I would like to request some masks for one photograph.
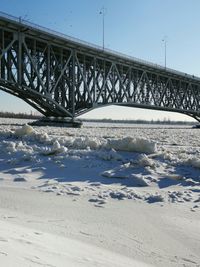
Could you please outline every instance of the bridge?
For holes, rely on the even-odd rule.
[[[95,108],[107,105],[115,105],[178,112],[188,115],[200,121],[200,78],[155,64],[138,59],[76,39],[4,13],[0,13],[0,89],[6,92],[22,99],[41,113],[47,117],[70,117],[72,120],[78,116]]]

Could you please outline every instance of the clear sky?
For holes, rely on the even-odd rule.
[[[14,16],[21,17],[38,24],[98,45],[102,45],[102,17],[99,13],[103,5],[106,9],[105,20],[105,47],[111,49],[139,58],[150,61],[157,64],[164,65],[165,52],[163,38],[166,37],[167,43],[167,67],[200,76],[200,36],[199,32],[200,20],[199,12],[200,10],[200,0],[59,0],[55,1],[51,0],[1,0],[0,10]],[[176,114],[148,111],[143,111],[139,109],[126,109],[117,107],[113,109],[109,108],[109,112],[105,109],[96,111],[86,116],[97,116],[110,117],[114,113],[114,117],[125,118],[164,118],[185,119],[185,116],[181,117]],[[14,98],[4,93],[0,92],[0,110],[23,111],[29,112],[33,108]]]

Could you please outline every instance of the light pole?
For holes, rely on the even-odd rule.
[[[19,22],[22,23],[24,21],[28,21],[30,20],[26,18],[28,18],[28,15],[26,14],[23,16],[19,16]]]
[[[161,40],[165,43],[164,44],[165,58],[165,68],[166,70],[167,62],[167,36],[163,36],[165,37]]]
[[[103,33],[102,40],[103,51],[105,47],[105,9],[106,8],[102,7],[101,11],[98,13],[102,15],[102,30],[103,28],[102,35]]]

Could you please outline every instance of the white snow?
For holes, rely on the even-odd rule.
[[[101,248],[87,244],[83,242],[64,237],[58,235],[45,232],[30,228],[22,227],[16,224],[0,221],[0,242],[4,244],[2,249],[0,251],[0,256],[1,264],[8,267],[15,266],[15,267],[30,266],[86,266],[84,267],[103,266],[108,267],[113,266],[113,261],[115,261],[115,266],[118,267],[130,266],[145,267],[151,266],[149,265],[135,260]]]
[[[186,163],[185,161],[186,165],[190,165],[196,168],[199,168],[200,170],[200,158],[192,157],[188,159],[187,159]]]
[[[199,129],[168,128],[128,125],[102,125],[86,124],[80,129],[52,127],[32,127],[20,121],[8,121],[6,126],[5,119],[0,127],[0,262],[5,266],[37,266],[38,264],[48,266],[79,266],[199,266],[200,234],[200,158]]]
[[[122,151],[137,152],[153,153],[156,152],[157,149],[156,142],[151,142],[150,140],[142,138],[137,138],[135,139],[131,137],[124,137],[126,138],[116,139],[108,139],[108,146],[115,149],[116,150]]]
[[[19,137],[20,136],[26,135],[30,135],[30,134],[34,133],[34,129],[29,125],[26,124],[22,126],[22,127],[15,130],[14,134]]]

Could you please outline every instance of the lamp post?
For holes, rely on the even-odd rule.
[[[102,39],[102,41],[103,51],[105,47],[105,9],[103,6],[99,13],[101,16],[102,14],[102,36],[103,34]]]
[[[165,37],[161,40],[164,42],[164,52],[165,66],[165,70],[167,66],[167,36],[163,36]]]

